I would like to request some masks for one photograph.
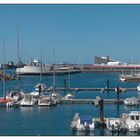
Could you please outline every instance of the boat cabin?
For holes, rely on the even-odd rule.
[[[32,61],[31,59],[31,66],[40,66],[41,65],[41,61],[40,63],[39,59],[35,59]]]
[[[137,122],[140,122],[140,111],[131,111],[129,115],[129,120]]]

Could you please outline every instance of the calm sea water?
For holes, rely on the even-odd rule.
[[[91,104],[63,104],[52,107],[40,107],[36,106],[32,107],[7,108],[0,108],[0,136],[58,136],[79,136],[84,135],[82,136],[89,135],[99,136],[114,135],[140,135],[140,134],[136,133],[129,133],[121,134],[116,133],[112,134],[107,129],[97,128],[95,129],[94,133],[80,133],[72,132],[70,126],[72,120],[75,113],[79,113],[85,115],[91,115],[99,118],[99,108],[94,106]],[[119,73],[80,73],[78,74],[74,74],[70,76],[70,87],[106,87],[107,80],[111,81],[110,82],[110,87],[115,87],[119,86],[124,87],[136,87],[139,83],[123,83],[119,81],[118,77]],[[27,76],[22,78],[18,81],[6,81],[6,91],[14,88],[19,88],[26,92],[30,92],[39,81],[39,76]],[[121,113],[127,113],[132,110],[140,110],[140,107],[127,107],[124,105],[108,104],[104,104],[104,113],[105,117],[119,117]],[[104,98],[116,98],[116,93],[114,92],[105,93],[97,92],[92,92],[86,91],[84,92],[80,92],[76,93],[76,98],[94,98],[97,96]],[[60,76],[56,76],[56,87],[64,87],[64,79],[68,80],[68,75],[64,75]],[[53,82],[53,76],[43,76],[42,81],[48,86],[52,86]],[[121,94],[120,98],[132,97],[133,96],[137,97],[139,93],[135,92],[126,92],[128,93]],[[2,82],[0,82],[0,96],[3,96]],[[66,93],[60,93],[63,95]]]

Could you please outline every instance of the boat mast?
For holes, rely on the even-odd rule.
[[[53,56],[54,60],[53,71],[53,85],[55,88],[56,83],[55,82],[56,78],[55,80],[55,50],[53,50]]]
[[[5,83],[5,75],[6,77],[5,72],[5,59],[6,61],[5,54],[5,41],[3,41],[3,60],[4,58],[3,63],[3,92],[4,98],[6,98],[6,94]]]
[[[68,88],[70,88],[70,68],[68,68]]]
[[[42,47],[41,49],[41,58],[40,71],[40,84],[42,81]]]
[[[17,51],[18,63],[17,64],[19,68],[21,63],[20,60],[19,45],[19,37],[18,28],[19,26],[17,24]]]

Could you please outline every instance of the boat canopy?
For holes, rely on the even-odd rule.
[[[83,115],[85,116],[80,116],[80,123],[83,124],[86,122],[88,124],[92,124],[92,116],[87,116]]]

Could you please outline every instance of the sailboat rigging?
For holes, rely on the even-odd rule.
[[[3,59],[4,57],[3,66],[3,93],[4,97],[0,99],[0,106],[7,106],[8,103],[12,101],[10,99],[6,99],[6,95],[5,82],[5,43],[3,40]]]

